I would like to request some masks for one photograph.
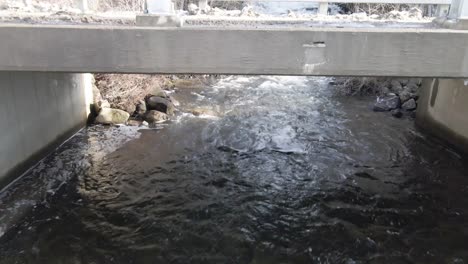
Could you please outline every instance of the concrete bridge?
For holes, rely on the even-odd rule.
[[[468,147],[468,103],[468,90],[463,79],[468,77],[468,30],[463,30],[468,14],[468,2],[454,1],[449,15],[439,20],[441,25],[428,28],[329,27],[285,28],[220,28],[81,25],[46,25],[6,24],[0,25],[0,85],[2,93],[0,97],[0,122],[2,129],[0,140],[0,182],[5,183],[19,175],[58,144],[84,125],[91,100],[91,79],[86,73],[108,72],[113,73],[137,73],[252,74],[337,76],[368,76],[425,77],[417,121],[421,126],[453,143]]]

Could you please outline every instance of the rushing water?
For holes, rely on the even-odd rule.
[[[415,128],[412,118],[396,119],[385,113],[374,113],[368,109],[373,98],[336,96],[325,78],[287,77],[263,77],[228,77],[207,88],[177,90],[172,95],[181,102],[181,111],[175,120],[156,129],[141,129],[133,127],[91,127],[82,131],[0,195],[0,263],[251,263],[468,263],[468,180],[466,159],[449,148],[429,138]],[[217,115],[195,117],[187,112],[192,107],[211,108]]]

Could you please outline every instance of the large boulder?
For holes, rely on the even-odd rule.
[[[159,97],[166,98],[168,97],[164,90],[159,86],[154,86],[150,88],[149,94],[150,96],[154,96]]]
[[[126,112],[122,110],[109,108],[102,108],[95,120],[96,123],[105,124],[125,124],[130,116],[129,113]]]
[[[403,109],[407,111],[412,111],[416,109],[417,107],[416,101],[413,99],[409,99],[407,102],[403,103],[402,108]]]
[[[401,104],[400,97],[394,94],[391,94],[383,97],[378,97],[373,107],[373,110],[377,112],[384,112],[399,108]]]
[[[147,112],[145,116],[145,121],[146,121],[151,124],[152,123],[161,123],[166,121],[170,119],[169,118],[168,115],[162,112],[154,110],[151,110]]]
[[[165,113],[169,115],[173,115],[175,111],[175,107],[173,103],[168,99],[160,97],[155,96],[151,96],[146,98],[146,104],[147,110],[156,110]]]

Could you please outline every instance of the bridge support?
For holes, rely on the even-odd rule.
[[[468,0],[453,0],[449,11],[447,15],[439,18],[435,20],[435,22],[441,24],[443,27],[453,29],[468,30]],[[439,11],[442,12],[444,11]]]
[[[0,99],[0,122],[2,126],[2,134],[0,138],[0,188],[13,180],[41,159],[48,153],[85,125],[89,108],[92,101],[92,79],[90,74],[55,73],[37,72],[10,72],[0,72],[0,85],[2,92]]]
[[[423,81],[420,93],[420,97],[418,101],[418,105],[416,122],[419,127],[451,144],[458,149],[463,151],[468,152],[468,103],[468,83],[462,79],[452,79],[428,78]]]

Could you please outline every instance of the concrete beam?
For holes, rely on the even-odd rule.
[[[125,73],[160,73],[227,74],[268,74],[291,75],[344,76],[403,76],[468,78],[468,31],[461,31],[445,29],[344,28],[248,29],[188,28],[164,28],[105,26],[15,25],[0,25],[0,71],[102,72]]]

